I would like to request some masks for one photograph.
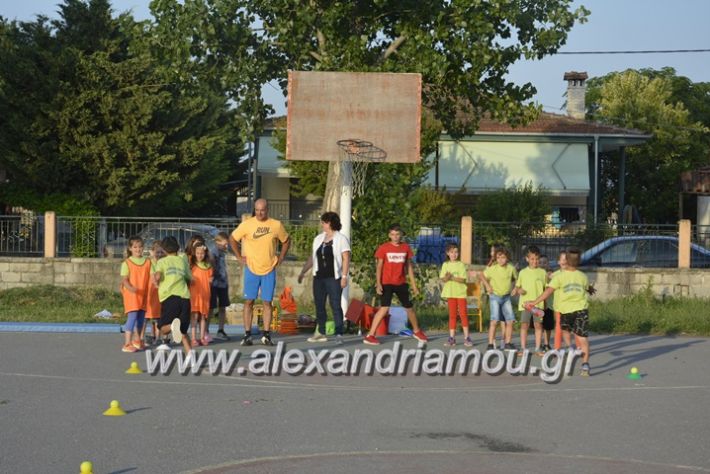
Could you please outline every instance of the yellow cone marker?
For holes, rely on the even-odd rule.
[[[110,402],[110,408],[104,412],[103,411],[103,415],[108,416],[122,416],[126,414],[126,412],[120,407],[120,403],[116,400],[114,400]]]
[[[139,367],[137,362],[132,362],[130,366],[131,367],[124,372],[127,374],[140,374],[144,372]]]
[[[640,380],[642,377],[637,367],[631,367],[629,373],[626,377],[631,380]]]
[[[80,468],[80,474],[92,474],[93,472],[93,466],[91,462],[89,461],[85,461],[81,463]]]

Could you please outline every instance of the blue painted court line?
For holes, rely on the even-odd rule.
[[[58,333],[121,333],[121,325],[117,324],[95,323],[51,323],[29,322],[0,322],[0,332],[35,332]],[[244,334],[244,329],[243,325],[225,325],[225,331],[231,335],[240,335]],[[252,334],[260,334],[260,329],[256,326],[252,326]],[[216,333],[218,328],[217,325],[210,325],[210,332]]]

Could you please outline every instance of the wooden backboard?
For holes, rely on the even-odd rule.
[[[398,73],[386,73],[289,71],[288,80],[287,133],[286,160],[337,161],[340,151],[337,141],[347,139],[356,139],[368,141],[386,153],[385,162],[412,163],[420,161],[421,100],[422,79],[420,74]]]

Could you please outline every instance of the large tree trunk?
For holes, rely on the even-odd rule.
[[[329,211],[339,213],[340,211],[340,203],[341,187],[340,172],[341,170],[340,163],[336,161],[330,161],[328,168],[328,176],[321,214]]]

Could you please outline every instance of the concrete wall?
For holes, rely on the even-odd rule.
[[[74,258],[26,258],[0,257],[0,290],[17,287],[24,287],[43,284],[61,286],[96,286],[118,291],[120,282],[120,259]],[[277,292],[281,292],[285,285],[292,287],[296,299],[311,299],[312,293],[311,278],[306,278],[302,284],[298,284],[297,279],[303,264],[299,262],[285,262],[278,270]],[[241,296],[242,284],[241,267],[235,260],[227,258],[230,287],[230,296]],[[362,292],[355,284],[350,294],[354,297],[361,297]]]
[[[121,261],[117,259],[46,258],[22,258],[0,257],[0,289],[44,284],[62,286],[98,286],[114,290],[118,290],[120,279],[119,273]],[[638,293],[650,284],[653,292],[658,295],[710,297],[710,270],[674,269],[649,269],[630,268],[626,269],[605,269],[587,272],[590,282],[594,283],[597,292],[596,299],[602,300]],[[287,285],[292,287],[296,300],[310,300],[312,294],[311,277],[306,278],[302,284],[298,284],[297,278],[302,266],[302,262],[286,262],[279,268],[277,287],[278,293]],[[230,295],[235,297],[240,295],[242,286],[241,269],[235,260],[227,259],[230,282]],[[425,289],[433,302],[438,299],[436,282],[432,281]],[[356,298],[362,297],[362,290],[354,284],[350,296]]]

